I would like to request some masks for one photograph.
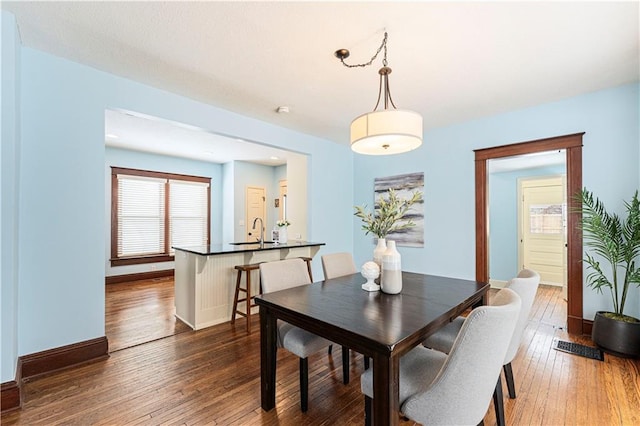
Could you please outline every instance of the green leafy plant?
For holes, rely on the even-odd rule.
[[[412,220],[401,221],[407,213],[411,206],[422,199],[422,193],[416,190],[409,199],[405,199],[399,198],[394,189],[391,188],[387,191],[388,197],[380,195],[377,200],[378,206],[371,212],[366,212],[366,205],[362,206],[355,206],[355,216],[361,218],[363,223],[362,228],[365,232],[365,236],[371,233],[380,238],[384,238],[390,233],[416,226]]]
[[[278,220],[276,223],[277,226],[280,227],[288,227],[290,224],[291,223],[287,220]]]
[[[583,189],[580,195],[582,207],[582,229],[586,247],[590,248],[593,254],[585,253],[585,261],[590,272],[587,277],[587,284],[601,294],[606,287],[610,290],[614,308],[614,312],[607,316],[629,322],[636,322],[640,320],[624,314],[625,304],[630,286],[634,284],[640,288],[640,269],[636,265],[636,261],[640,253],[640,203],[637,189],[630,202],[625,201],[627,216],[623,221],[617,214],[607,212],[603,203],[588,190]],[[598,259],[604,259],[608,264],[605,271]]]

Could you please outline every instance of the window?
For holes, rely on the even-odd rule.
[[[563,232],[564,214],[565,206],[560,204],[546,204],[544,205],[531,205],[529,213],[530,217],[530,233],[535,234],[559,234]]]
[[[169,198],[170,212],[169,216],[170,222],[170,234],[171,246],[195,246],[207,244],[208,240],[208,208],[209,198],[208,183],[206,186],[200,183],[174,180],[170,180],[169,184],[171,197]],[[173,255],[173,248],[171,252]]]
[[[140,170],[112,167],[112,216],[111,261],[112,266],[167,261],[173,260],[174,251],[171,246],[196,246],[209,244],[210,204],[210,178],[180,175]]]

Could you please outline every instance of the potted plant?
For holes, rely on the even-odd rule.
[[[385,239],[388,234],[415,226],[415,223],[410,219],[404,219],[411,206],[422,199],[422,193],[419,191],[414,191],[411,197],[407,199],[400,198],[392,187],[387,190],[387,196],[380,195],[377,200],[377,206],[373,212],[366,211],[366,206],[355,206],[355,211],[354,215],[362,220],[362,228],[367,236],[370,232],[378,238],[378,242],[374,254],[374,260],[379,266],[381,262],[381,255],[386,249],[386,244]]]
[[[415,226],[415,223],[410,219],[403,222],[399,222],[405,216],[412,205],[422,199],[422,193],[418,191],[413,192],[412,197],[408,199],[403,199],[399,197],[393,188],[389,188],[387,192],[389,197],[379,196],[377,200],[378,207],[372,212],[366,212],[366,206],[355,206],[355,216],[361,218],[363,223],[362,228],[365,232],[365,236],[371,233],[380,238],[385,238],[389,233]]]
[[[603,203],[588,190],[583,189],[581,193],[582,215],[582,227],[585,244],[592,251],[585,253],[585,261],[590,272],[586,278],[588,286],[600,293],[605,289],[609,290],[614,311],[598,311],[595,316],[592,331],[592,339],[597,346],[611,354],[627,357],[640,357],[640,319],[624,314],[625,305],[630,289],[634,287],[640,288],[640,268],[636,264],[640,256],[640,203],[637,189],[630,202],[625,201],[626,218],[622,219],[616,214],[607,212]]]

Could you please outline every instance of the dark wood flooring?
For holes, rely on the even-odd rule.
[[[363,364],[361,355],[351,354],[351,384],[342,385],[340,348],[334,348],[332,356],[323,351],[309,358],[309,411],[304,414],[299,411],[298,358],[284,351],[278,353],[276,408],[267,414],[260,407],[260,378],[259,333],[247,334],[240,320],[234,328],[227,323],[197,331],[186,331],[112,352],[108,359],[54,373],[25,383],[23,409],[2,415],[2,425],[165,425],[363,425],[363,403],[359,380]],[[606,355],[604,363],[554,350],[554,339],[568,340],[591,345],[589,338],[568,335],[564,328],[566,310],[558,289],[544,286],[539,290],[531,317],[519,352],[513,364],[518,396],[514,401],[505,397],[506,419],[508,425],[640,425],[640,362]],[[485,425],[496,424],[491,404],[485,418]],[[167,317],[153,314],[164,325]],[[412,425],[411,421],[401,421],[402,425]]]

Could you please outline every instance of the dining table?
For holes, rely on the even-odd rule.
[[[387,294],[382,291],[369,292],[361,289],[366,280],[358,273],[317,282],[257,296],[254,300],[259,307],[261,359],[261,408],[267,412],[275,407],[276,379],[277,321],[282,320],[355,351],[373,360],[373,425],[397,425],[399,420],[399,363],[402,356],[421,343],[430,335],[468,309],[488,303],[489,284],[471,280],[402,271],[402,291],[398,294]]]

